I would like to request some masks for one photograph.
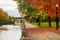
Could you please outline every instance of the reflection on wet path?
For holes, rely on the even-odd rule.
[[[12,27],[8,27],[7,26],[8,30],[0,30],[0,40],[19,40],[21,36],[21,31],[20,27],[16,27],[14,26]]]

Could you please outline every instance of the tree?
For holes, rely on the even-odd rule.
[[[27,19],[33,19],[33,16],[37,13],[36,10],[33,9],[26,1],[27,0],[17,0],[18,9],[21,15],[22,13],[22,16],[25,15],[24,18]],[[27,16],[28,16],[28,17],[27,18]]]
[[[40,13],[39,15],[44,12],[44,5],[47,6],[45,8],[48,7],[49,8],[49,5],[45,5],[44,1],[43,0],[34,0],[33,2],[32,0],[27,0],[27,2],[32,6],[32,8],[34,8],[38,13]],[[52,25],[50,24],[50,20],[49,20],[49,27]],[[50,18],[49,19],[50,19]]]
[[[60,9],[59,11],[60,7],[60,1],[59,0],[56,2],[56,0],[32,0],[34,1],[30,0],[27,0],[28,3],[35,9],[39,12],[41,12],[40,9],[42,9],[39,7],[42,7],[43,10],[44,9],[42,12],[45,11],[47,11],[46,15],[46,17],[47,15],[50,20],[51,17],[56,17],[56,13],[55,4],[57,4],[55,3],[59,4],[58,13],[58,19],[60,16],[60,11],[59,13]],[[51,21],[49,20],[49,24],[51,27]]]
[[[38,25],[40,25],[41,16],[41,12],[42,14],[44,9],[43,8],[43,1],[39,0],[32,0],[34,1],[30,0],[25,0],[29,3],[27,4],[30,4],[31,7],[37,11],[37,16],[38,16],[36,20],[38,20],[37,23],[38,21]]]
[[[3,11],[2,7],[1,9],[0,7],[0,20],[9,20],[9,16],[8,16],[7,12]]]
[[[58,4],[59,4],[58,10],[57,11],[58,11],[57,18],[60,18],[60,0],[58,0],[56,3],[56,0],[18,0],[18,8],[21,13],[25,13],[25,15],[29,17],[30,20],[33,16],[34,15],[40,15],[44,12],[43,16],[44,15],[47,16],[49,20],[49,27],[51,27],[51,18],[56,17],[56,8],[55,5]],[[37,13],[37,14],[34,13],[38,12]]]
[[[50,8],[46,7],[45,8],[49,9],[47,16],[50,17],[56,17],[56,28],[58,28],[60,26],[58,25],[59,23],[60,11],[59,13],[60,9],[59,11],[60,8],[60,2],[59,0],[51,0],[48,2],[50,6]],[[56,8],[56,4],[58,4],[59,6],[58,8]]]

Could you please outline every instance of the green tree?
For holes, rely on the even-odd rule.
[[[33,16],[37,13],[36,10],[33,9],[26,1],[27,0],[17,0],[18,9],[21,14],[24,15],[25,15],[25,19],[33,19]]]

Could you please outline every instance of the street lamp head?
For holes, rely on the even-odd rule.
[[[57,5],[56,3],[56,7],[59,7],[58,3]]]

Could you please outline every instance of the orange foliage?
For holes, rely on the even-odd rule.
[[[45,9],[49,9],[50,7],[50,5],[49,4],[45,4],[44,7]]]
[[[40,33],[43,32],[54,32],[59,31],[60,33],[60,29],[59,27],[57,31],[56,28],[27,28],[26,31],[29,35],[30,34],[40,32]]]
[[[5,20],[8,15],[1,7],[0,10],[0,20]]]
[[[57,1],[57,2],[54,0],[30,0],[26,1],[35,9],[38,11],[36,12],[41,12],[38,10],[42,9],[39,7],[43,6],[41,7],[47,11],[47,16],[52,17],[50,16],[56,15],[56,9],[55,5],[58,4],[59,5],[58,10],[58,15],[60,18],[60,0]]]
[[[4,16],[3,14],[4,12],[2,11],[4,10],[0,8],[0,18]]]

